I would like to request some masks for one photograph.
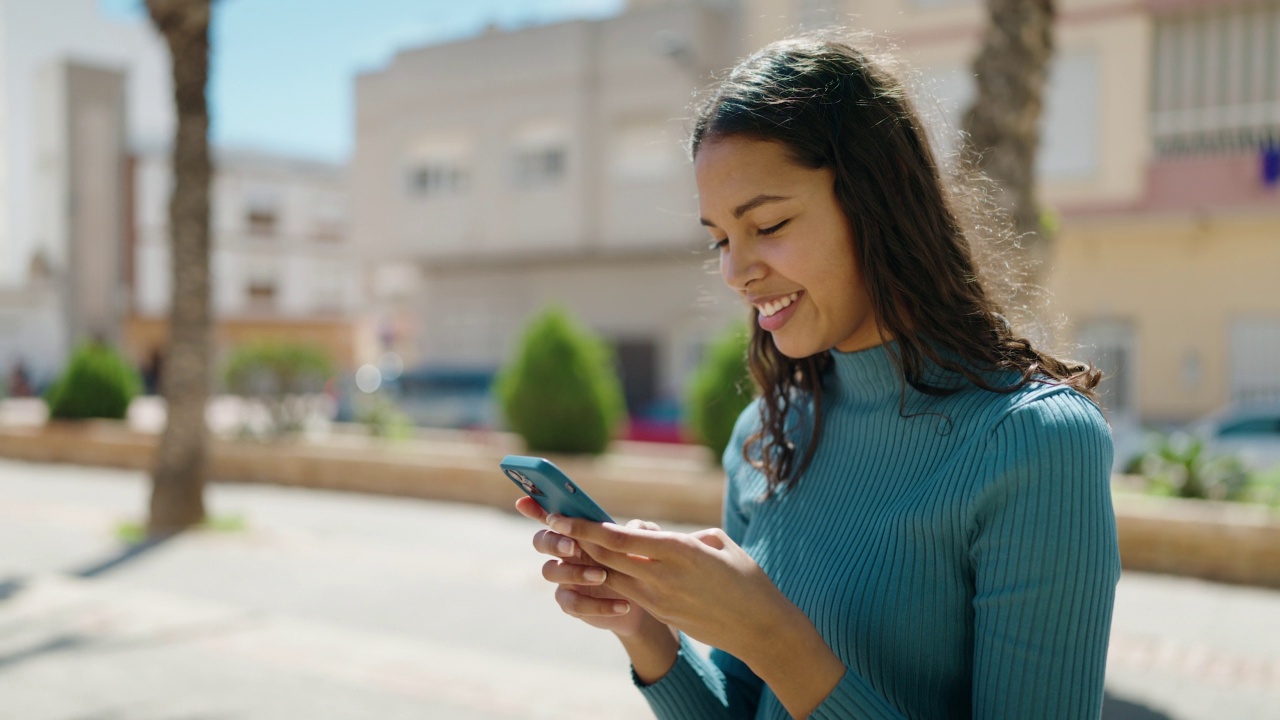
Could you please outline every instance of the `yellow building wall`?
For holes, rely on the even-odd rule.
[[[1054,297],[1054,310],[1066,314],[1069,334],[1091,319],[1115,318],[1133,322],[1135,355],[1131,379],[1137,386],[1137,414],[1145,421],[1184,421],[1214,410],[1230,401],[1231,321],[1247,317],[1280,318],[1280,215],[1251,215],[1078,221],[1064,227],[1057,244],[1049,285]],[[1199,360],[1198,382],[1185,371],[1190,357]]]

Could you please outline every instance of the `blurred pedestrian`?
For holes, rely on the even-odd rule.
[[[25,363],[22,359],[16,360],[11,368],[9,379],[9,396],[17,398],[29,397],[34,394],[29,371]]]

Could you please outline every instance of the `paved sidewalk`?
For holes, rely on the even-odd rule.
[[[214,515],[244,517],[246,531],[193,534],[129,554],[111,536],[120,520],[136,520],[146,505],[147,482],[141,473],[0,461],[0,718],[30,720],[321,720],[425,718],[650,718],[628,678],[624,654],[608,637],[560,615],[538,570],[543,560],[528,546],[534,527],[515,515],[463,505],[258,486],[213,486],[208,496]],[[1280,592],[1126,573],[1119,590],[1108,678],[1107,720],[1280,718]]]

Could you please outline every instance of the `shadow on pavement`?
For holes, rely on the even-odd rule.
[[[5,655],[0,656],[0,671],[11,665],[18,664],[44,654],[63,651],[72,650],[88,645],[89,641],[80,636],[72,635],[63,635],[42,643],[38,645]]]
[[[148,552],[178,536],[177,533],[143,541],[136,544],[125,546],[122,551],[104,560],[90,565],[80,570],[71,572],[74,576],[87,579],[95,578]]]
[[[1104,698],[1100,720],[1174,720],[1170,716],[1134,702],[1120,699],[1109,693],[1104,693]]]
[[[98,577],[151,551],[179,535],[179,533],[150,539],[136,544],[123,546],[119,551],[104,559],[90,564],[80,569],[68,571],[71,576],[87,579]],[[26,577],[11,577],[0,581],[0,602],[4,602],[22,590],[28,582]]]

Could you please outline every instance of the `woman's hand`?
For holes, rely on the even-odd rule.
[[[759,565],[718,527],[689,534],[659,531],[656,526],[604,524],[550,515],[548,537],[576,540],[592,561],[608,572],[602,589],[629,600],[658,619],[707,644],[718,647],[744,659],[775,635],[779,620],[800,612],[777,588]]]
[[[729,653],[746,663],[772,690],[793,717],[807,717],[836,686],[847,670],[803,611],[786,598],[753,558],[717,527],[687,534],[553,516],[545,518],[554,536],[575,539],[584,551],[609,573],[603,585],[633,602],[633,614],[642,608],[661,623]]]
[[[635,606],[620,594],[607,586],[608,571],[584,552],[576,541],[545,529],[534,534],[533,545],[538,552],[557,558],[544,564],[542,572],[544,578],[558,585],[554,596],[563,611],[595,627],[611,631],[622,637],[636,636],[654,622],[647,612]],[[548,514],[531,498],[523,497],[516,502],[517,510],[525,516],[544,524]],[[632,527],[658,530],[657,524],[632,521]]]

